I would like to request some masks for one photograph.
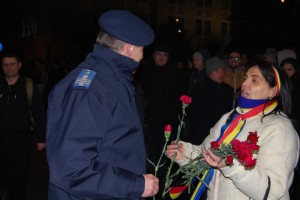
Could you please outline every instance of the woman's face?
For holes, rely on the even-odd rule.
[[[270,99],[274,97],[276,93],[276,87],[271,88],[266,80],[263,76],[258,67],[259,66],[255,66],[250,68],[249,69],[245,75],[244,81],[242,85],[241,92],[241,96],[248,99]]]
[[[296,72],[296,71],[292,64],[288,63],[284,64],[283,68],[287,74],[289,78],[295,74]]]

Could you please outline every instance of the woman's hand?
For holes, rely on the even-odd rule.
[[[203,150],[203,157],[206,162],[212,167],[217,168],[222,168],[227,166],[226,161],[225,163],[225,159],[221,159],[221,158],[213,154],[211,150],[207,149],[205,150]]]
[[[172,141],[170,145],[168,145],[166,150],[165,152],[166,156],[171,160],[174,155],[175,153],[176,155],[175,160],[181,160],[183,157],[183,146],[181,142],[179,142],[178,141],[177,146],[175,141]]]

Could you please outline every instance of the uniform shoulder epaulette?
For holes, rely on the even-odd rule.
[[[76,89],[88,89],[92,81],[96,74],[96,72],[92,70],[88,69],[82,69],[82,70],[76,79],[73,85],[73,88]]]

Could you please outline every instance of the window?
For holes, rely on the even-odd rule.
[[[168,0],[168,4],[174,4],[181,5],[185,5],[185,0]]]
[[[174,16],[168,16],[168,20],[169,22],[173,22],[177,20],[176,19]]]
[[[180,5],[185,5],[185,0],[177,0],[177,4]]]
[[[183,6],[177,6],[177,14],[180,15],[184,15],[185,11],[185,7]]]
[[[230,23],[229,26],[229,37],[232,37],[233,27],[232,28],[232,23]]]
[[[203,7],[203,0],[196,0],[196,7]]]
[[[222,22],[221,25],[221,37],[223,38],[227,38],[228,36],[228,26],[226,22]]]
[[[168,13],[171,14],[175,14],[175,6],[173,5],[169,5],[168,8]]]
[[[175,4],[176,2],[176,0],[168,0],[168,4]]]
[[[176,29],[177,27],[177,32],[180,33],[183,31],[184,27],[184,18],[180,17],[182,18],[176,18],[176,22],[177,26]]]
[[[226,11],[228,11],[230,7],[229,0],[222,0],[222,9]]]
[[[200,35],[202,35],[202,20],[196,20],[195,23],[195,34]]]
[[[207,8],[212,8],[212,0],[204,0],[204,7]]]
[[[204,36],[206,36],[206,37],[211,35],[211,21],[205,20],[204,25]]]
[[[177,18],[180,20],[176,23],[179,23],[177,24],[183,27],[184,27],[184,18],[183,17],[179,17],[181,18]]]

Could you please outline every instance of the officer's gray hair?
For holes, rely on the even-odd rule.
[[[122,41],[102,31],[100,31],[96,40],[96,43],[101,45],[114,51],[119,52],[122,50],[125,44],[126,43]]]

